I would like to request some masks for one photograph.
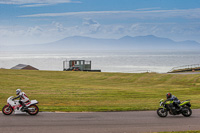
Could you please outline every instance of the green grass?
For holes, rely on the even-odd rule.
[[[39,102],[40,111],[71,111],[75,112],[84,111],[119,111],[142,110],[154,110],[159,107],[159,103],[158,103],[161,98],[165,98],[165,93],[170,92],[175,95],[181,100],[191,99],[192,108],[200,108],[200,75],[197,74],[193,75],[164,74],[148,73],[137,74],[115,73],[105,73],[83,72],[74,72],[52,71],[41,71],[19,70],[10,70],[0,69],[0,107],[3,107],[6,103],[7,98],[12,95],[15,96],[15,90],[20,87],[29,97],[31,99],[37,99]]]

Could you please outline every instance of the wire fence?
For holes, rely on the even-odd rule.
[[[116,73],[157,73],[157,72],[149,70],[131,70],[129,71],[120,71]]]
[[[169,72],[178,71],[178,70],[182,71],[187,70],[193,70],[194,68],[194,70],[198,68],[200,69],[200,64],[194,64],[190,65],[186,65],[172,68]]]

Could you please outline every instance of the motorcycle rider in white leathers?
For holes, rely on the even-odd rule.
[[[11,100],[14,100],[18,98],[20,98],[19,101],[19,102],[22,106],[22,109],[20,110],[25,110],[26,108],[26,107],[25,103],[29,102],[29,98],[28,97],[25,93],[20,90],[22,89],[17,89],[16,91],[16,95],[19,95]]]

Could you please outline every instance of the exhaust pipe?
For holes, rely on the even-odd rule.
[[[29,111],[34,112],[35,110],[35,108],[28,108]]]

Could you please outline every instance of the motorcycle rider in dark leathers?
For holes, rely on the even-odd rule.
[[[166,96],[167,100],[165,101],[173,101],[173,105],[177,108],[177,111],[180,111],[181,107],[179,106],[180,102],[180,100],[175,96],[170,93],[167,93]]]

